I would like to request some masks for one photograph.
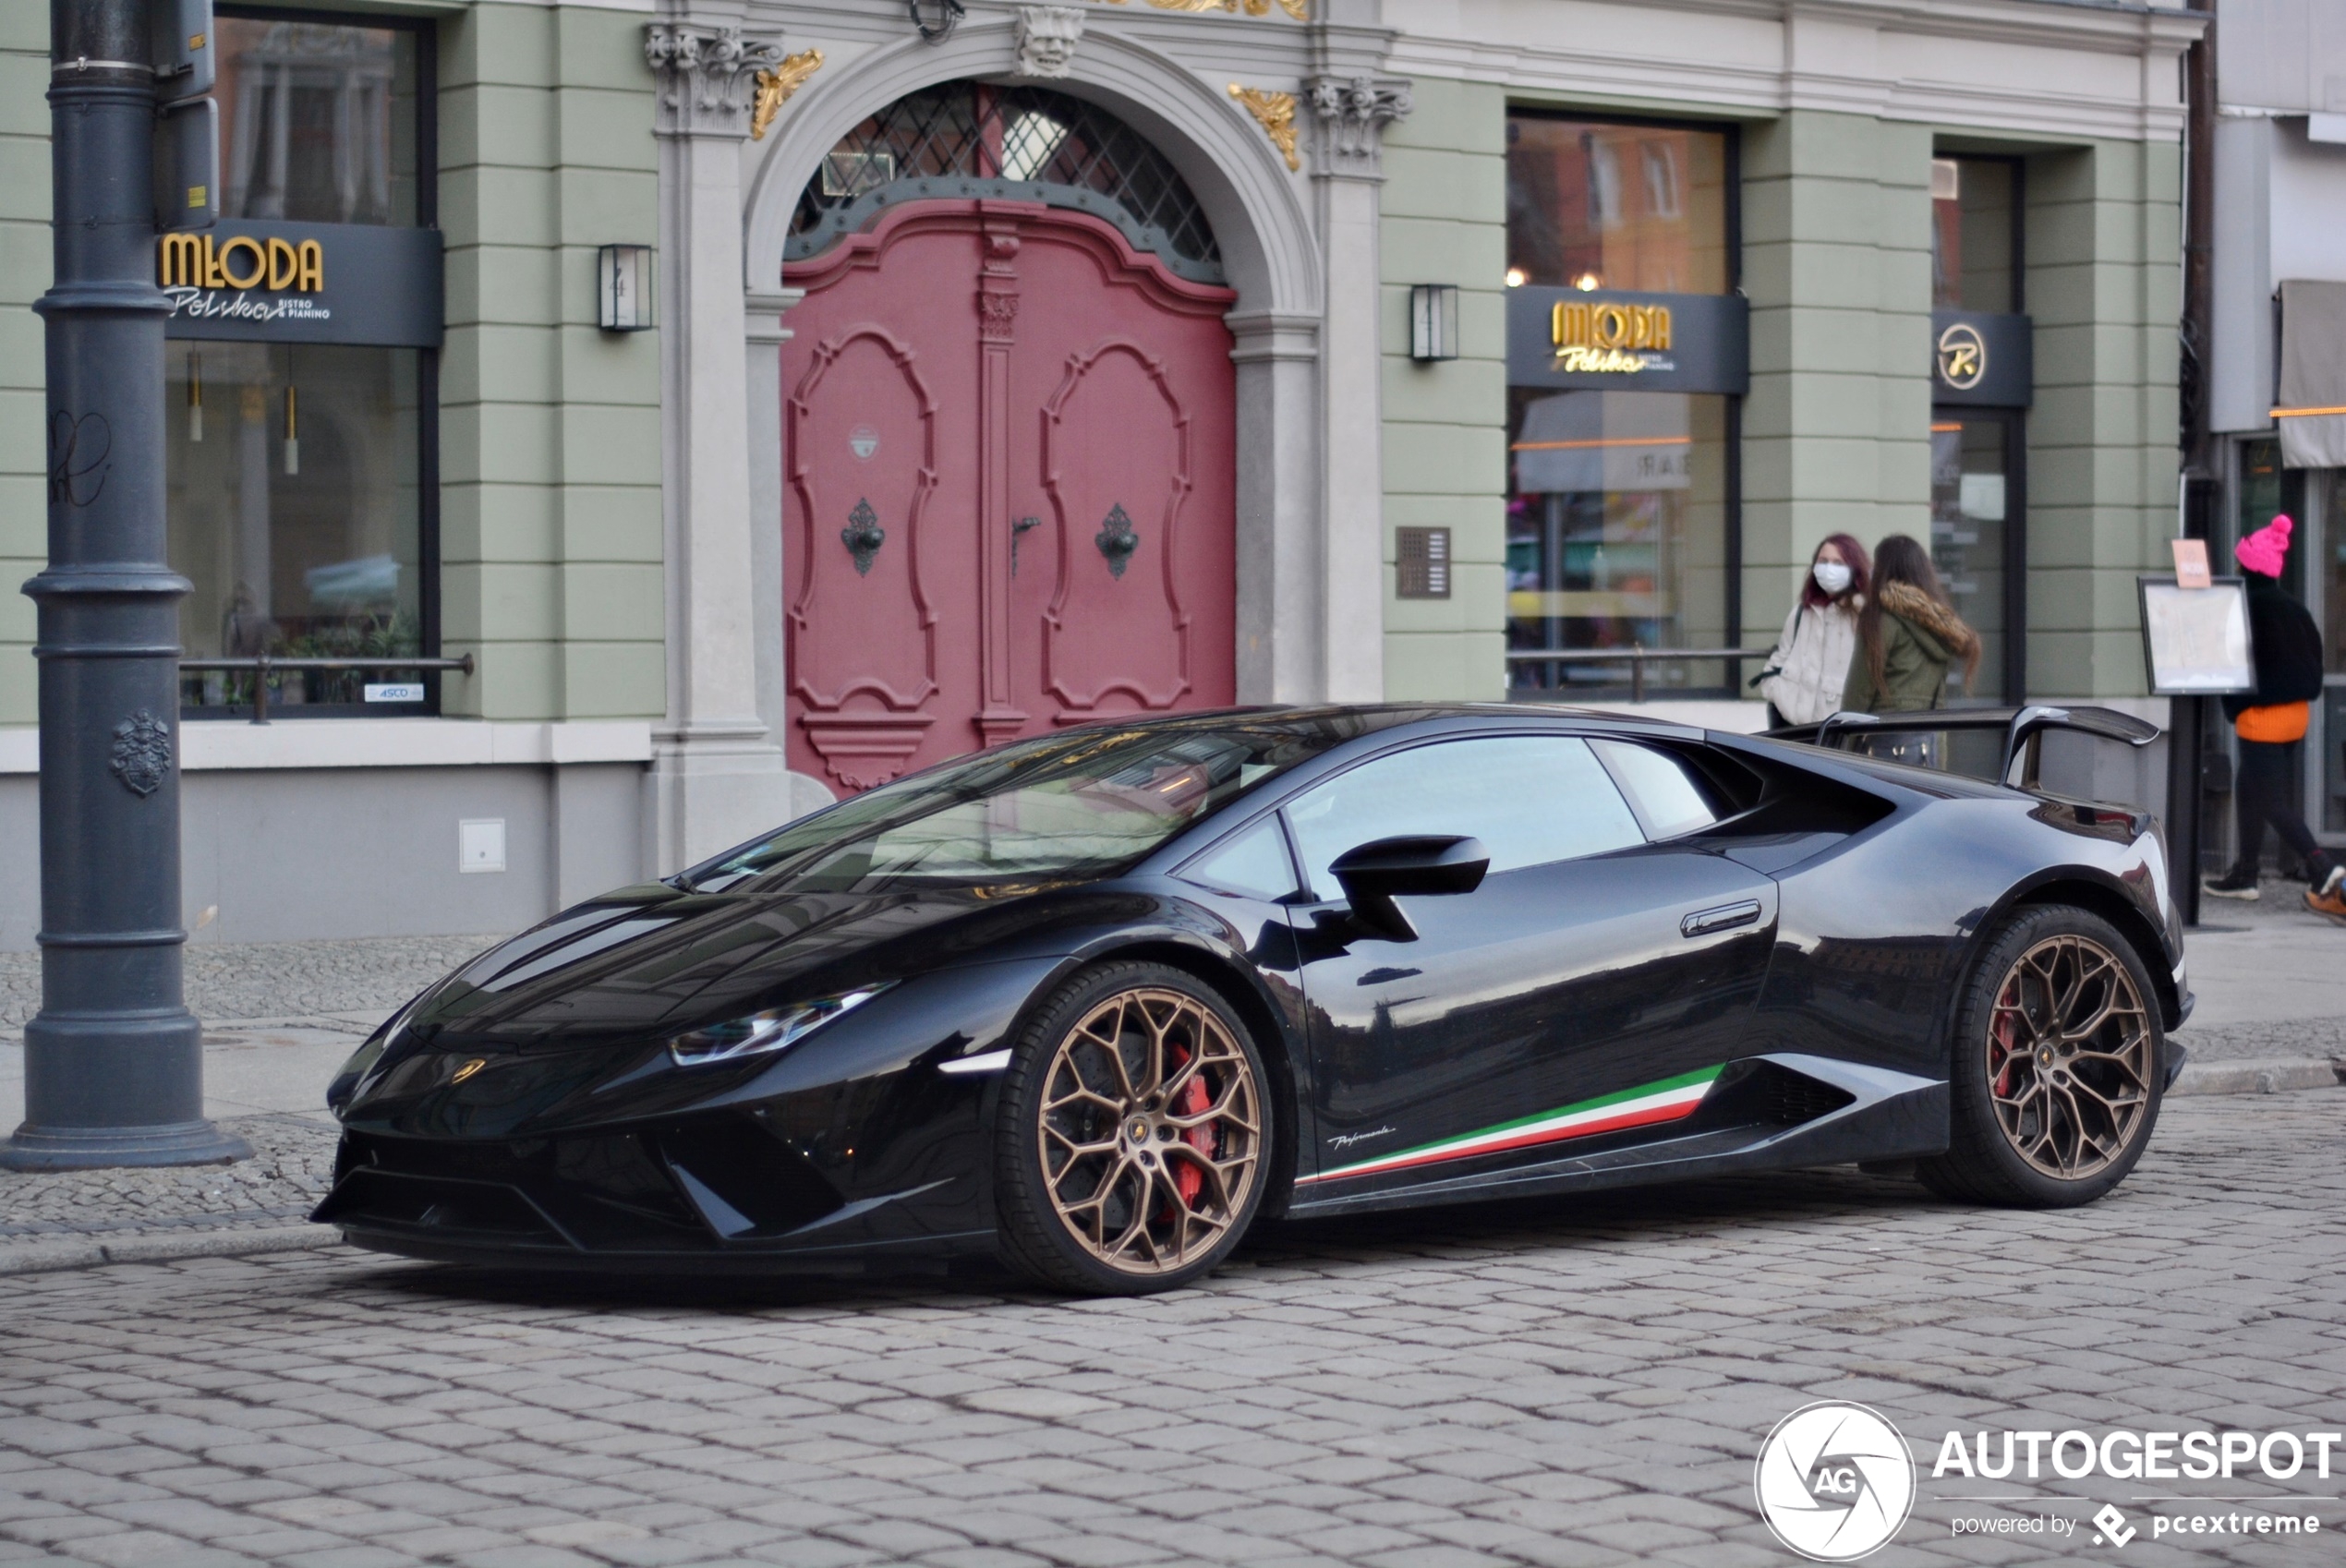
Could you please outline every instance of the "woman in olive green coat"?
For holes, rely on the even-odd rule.
[[[1874,557],[1873,589],[1858,616],[1858,645],[1843,692],[1843,710],[1874,713],[1925,711],[1942,707],[1948,669],[1960,660],[1968,688],[1981,657],[1978,635],[1950,608],[1926,549],[1913,538],[1895,534],[1882,540]]]

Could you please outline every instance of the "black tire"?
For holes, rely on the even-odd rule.
[[[1072,976],[1037,1008],[1019,1038],[1002,1080],[996,1126],[996,1188],[1002,1253],[1010,1266],[1051,1287],[1085,1295],[1142,1295],[1179,1287],[1213,1270],[1238,1246],[1258,1212],[1270,1175],[1275,1108],[1261,1053],[1236,1011],[1214,989],[1184,971],[1154,962],[1110,962]]]
[[[1951,1144],[1946,1153],[1918,1162],[1917,1174],[1933,1191],[1956,1200],[2027,1207],[2064,1207],[2092,1202],[2116,1187],[2137,1164],[2156,1126],[2163,1094],[2166,1045],[2156,990],[2137,951],[2107,920],[2074,906],[2046,906],[2019,911],[1992,934],[1957,997],[1951,1066]]]

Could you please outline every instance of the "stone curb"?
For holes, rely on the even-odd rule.
[[[332,1227],[305,1224],[240,1228],[189,1234],[133,1236],[111,1242],[72,1238],[0,1246],[0,1276],[74,1270],[124,1263],[168,1261],[194,1258],[247,1256],[338,1246],[341,1233]],[[2271,1058],[2186,1064],[2170,1096],[2267,1093],[2346,1085],[2346,1064],[2313,1059]]]
[[[197,1258],[243,1256],[313,1248],[340,1244],[339,1230],[303,1223],[296,1224],[242,1228],[190,1234],[133,1236],[112,1241],[75,1238],[0,1246],[0,1276],[82,1269],[120,1263],[158,1262]]]
[[[2298,1090],[2337,1087],[2346,1082],[2346,1063],[2307,1058],[2263,1058],[2187,1063],[2169,1095],[2269,1093]]]

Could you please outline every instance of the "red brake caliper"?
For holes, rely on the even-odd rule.
[[[1990,1074],[1992,1092],[2001,1097],[2010,1096],[2013,1089],[2013,1059],[2016,1051],[2014,1013],[2017,1009],[2018,999],[2015,986],[2007,989],[2006,995],[2013,999],[2009,1006],[2001,996],[1990,1036],[2001,1049],[1991,1055]]]
[[[1170,1108],[1177,1116],[1191,1116],[1204,1113],[1212,1104],[1212,1097],[1202,1074],[1191,1078]],[[1184,1204],[1192,1208],[1203,1184],[1203,1173],[1186,1160],[1172,1169],[1175,1185]],[[1184,1131],[1182,1140],[1208,1160],[1213,1155],[1214,1133],[1209,1127],[1202,1125]],[[1186,1052],[1181,1065],[1187,1066]]]

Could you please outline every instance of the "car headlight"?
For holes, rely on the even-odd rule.
[[[672,1037],[668,1043],[671,1058],[682,1066],[776,1053],[895,984],[890,980],[814,1000],[762,1011],[745,1018],[715,1024]]]
[[[408,1003],[383,1024],[348,1058],[330,1082],[327,1096],[328,1108],[338,1110],[353,1097],[366,1078],[375,1069],[387,1051],[401,1038],[421,997]]]

